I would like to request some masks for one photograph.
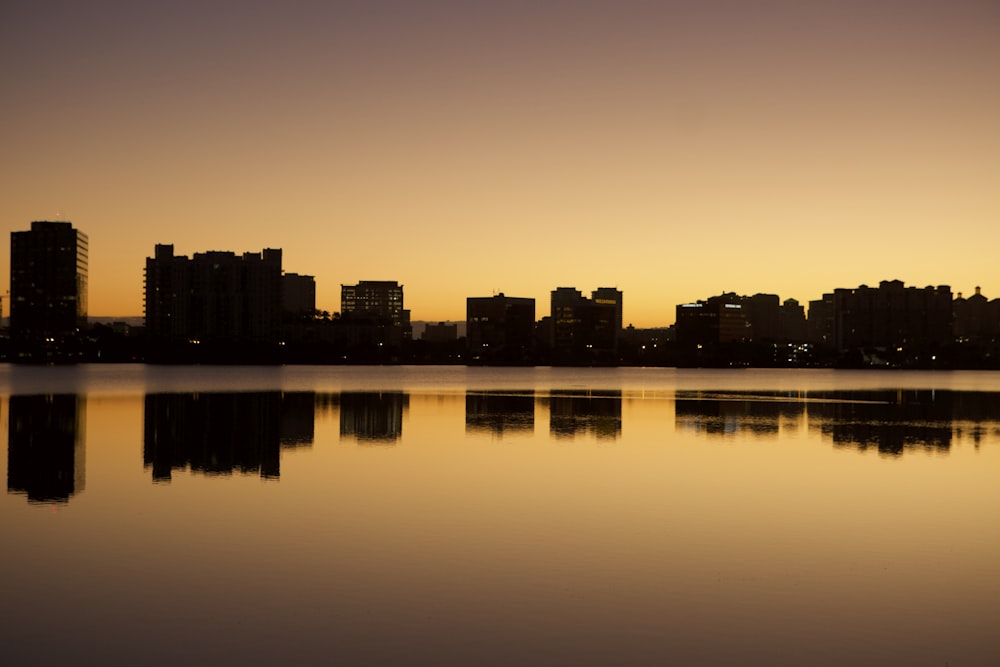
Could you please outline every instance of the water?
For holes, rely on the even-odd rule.
[[[631,369],[496,369],[453,367],[157,367],[108,365],[53,368],[0,367],[7,493],[0,496],[0,584],[6,608],[0,631],[0,665],[123,664],[747,665],[1000,665],[1000,374],[972,373]]]

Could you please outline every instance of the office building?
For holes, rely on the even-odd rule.
[[[509,297],[501,293],[491,297],[467,297],[467,337],[470,354],[474,360],[483,363],[527,363],[531,358],[534,350],[535,330],[535,302],[534,298]]]
[[[676,337],[678,344],[685,347],[723,343],[745,342],[752,339],[752,327],[743,303],[744,297],[740,297],[733,293],[725,293],[721,295],[691,303],[681,304],[676,307]]]
[[[30,231],[16,231],[11,233],[10,276],[10,324],[11,336],[26,356],[30,356],[44,348],[47,354],[60,355],[77,340],[79,332],[87,326],[88,264],[89,243],[87,235],[73,227],[70,222],[35,221],[31,223]]]
[[[602,295],[600,301],[589,299],[573,287],[560,287],[551,292],[551,345],[555,361],[584,361],[611,360],[616,355],[620,331],[622,294],[612,288],[602,288],[593,293]]]

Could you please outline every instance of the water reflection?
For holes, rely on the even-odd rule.
[[[550,434],[556,438],[571,438],[581,434],[590,433],[600,439],[616,439],[621,435],[622,425],[622,391],[565,391],[554,391],[544,402],[548,403],[550,415]]]
[[[489,432],[499,437],[509,434],[520,433],[530,433],[534,431],[535,404],[534,391],[495,391],[473,392],[466,392],[465,411],[465,424],[467,432]]]
[[[402,437],[403,417],[404,410],[409,404],[409,395],[402,392],[348,392],[340,394],[340,437],[352,437],[361,442],[373,444],[394,444]]]
[[[66,503],[70,497],[84,489],[85,477],[84,397],[73,394],[53,395],[16,395],[9,398],[8,459],[8,493],[24,493],[30,503]]]
[[[969,437],[976,446],[992,431],[997,431],[1000,414],[1000,394],[943,390],[865,390],[861,391],[823,391],[790,393],[772,392],[678,392],[675,401],[675,426],[679,429],[705,433],[711,436],[733,436],[737,434],[750,434],[756,437],[778,437],[782,429],[797,429],[806,421],[809,431],[831,440],[837,447],[850,447],[860,451],[873,450],[887,456],[898,456],[911,448],[947,452],[955,439]]]
[[[277,478],[280,474],[280,450],[282,446],[291,447],[312,444],[315,420],[313,392],[250,392],[233,393],[149,394],[145,397],[143,458],[145,467],[151,468],[154,481],[169,481],[174,470],[190,470],[212,475],[257,474],[265,478]]]
[[[700,392],[678,392],[675,402],[675,425],[681,429],[721,436],[731,436],[740,433],[748,433],[758,437],[777,437],[782,426],[786,428],[797,428],[805,413],[805,402],[798,402],[798,397],[779,394],[721,394]]]

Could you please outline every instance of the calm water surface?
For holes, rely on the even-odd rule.
[[[0,400],[7,493],[0,495],[0,585],[6,610],[0,623],[0,665],[98,664],[579,665],[1000,665],[1000,374],[815,371],[414,367],[297,367],[275,368],[103,366],[31,368],[0,365]]]

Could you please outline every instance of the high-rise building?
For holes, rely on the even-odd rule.
[[[31,223],[31,230],[11,232],[10,319],[11,336],[28,354],[32,354],[25,345],[59,354],[78,339],[78,333],[87,326],[88,263],[89,243],[87,235],[73,227],[70,222],[35,221]]]
[[[578,289],[570,287],[560,287],[551,292],[551,345],[554,355],[554,361],[594,361],[602,357],[608,360],[616,355],[621,319],[622,293],[612,288],[601,288],[592,294],[599,295],[600,300],[587,299]]]
[[[240,257],[231,252],[215,251],[196,253],[191,257],[174,255],[173,245],[157,244],[154,257],[146,259],[145,280],[145,317],[148,334],[154,339],[177,341],[241,341],[267,343],[277,342],[280,336],[282,290],[281,273],[282,249],[265,249],[260,253],[245,253]]]
[[[404,309],[403,286],[396,281],[361,281],[355,285],[342,285],[341,306],[341,317],[348,319],[369,319],[384,320],[401,329],[405,338],[409,338],[411,328],[409,311]]]
[[[824,293],[821,299],[813,300],[809,302],[807,325],[807,339],[814,344],[832,348],[835,344],[835,310],[833,293]]]
[[[839,288],[834,291],[834,321],[835,343],[838,350],[843,351],[865,348],[897,348],[901,350],[927,350],[947,345],[953,341],[953,313],[952,294],[949,286],[929,286],[925,288],[905,287],[901,280],[881,281],[877,289],[864,285],[853,289]]]
[[[789,298],[782,303],[779,312],[780,331],[778,340],[782,342],[794,342],[801,343],[807,341],[807,322],[803,306],[795,299]]]
[[[283,303],[284,312],[293,315],[312,315],[316,309],[316,290],[315,277],[293,273],[285,273],[282,277]]]
[[[475,360],[485,363],[527,363],[531,358],[534,347],[535,333],[535,302],[534,298],[509,297],[501,293],[491,297],[467,297],[467,337],[470,353]]]
[[[613,287],[601,287],[591,292],[591,300],[594,304],[603,305],[609,305],[615,307],[615,319],[614,324],[616,331],[616,339],[623,328],[623,292]]]

